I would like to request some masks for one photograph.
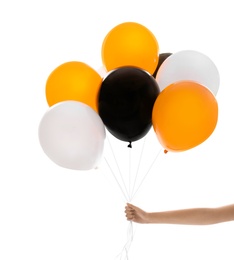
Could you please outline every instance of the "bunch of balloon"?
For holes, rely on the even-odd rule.
[[[184,50],[170,55],[162,64],[157,72],[156,79],[160,89],[160,93],[153,107],[152,121],[154,130],[160,142],[165,149],[165,152],[172,151],[176,152],[185,151],[201,144],[211,135],[216,127],[218,119],[218,104],[216,99],[216,95],[218,91],[220,80],[219,73],[213,61],[208,57],[202,53],[191,50]]]
[[[97,98],[102,80],[101,76],[92,68],[83,62],[71,61],[62,64],[53,70],[49,76],[46,83],[46,97],[49,108],[41,120],[39,127],[39,140],[43,150],[48,157],[56,164],[63,167],[74,170],[89,170],[97,167],[102,157],[104,146],[104,142],[106,134],[104,125],[97,111]]]
[[[51,72],[46,82],[45,94],[49,107],[41,120],[38,131],[40,143],[45,154],[57,165],[74,170],[88,170],[96,168],[100,164],[103,154],[107,131],[117,140],[128,142],[128,147],[132,149],[132,143],[144,138],[152,127],[161,145],[161,150],[179,152],[188,150],[204,142],[213,132],[216,126],[218,118],[218,106],[216,96],[219,86],[219,73],[214,63],[205,55],[196,51],[187,50],[174,53],[159,53],[159,45],[155,36],[147,27],[135,22],[125,22],[116,26],[108,32],[103,41],[101,51],[101,55],[103,66],[100,71],[96,71],[87,64],[77,61],[72,61],[61,64]],[[114,171],[110,168],[126,200],[131,201],[141,185],[157,158],[158,154],[138,186],[135,190],[138,169],[131,189],[130,187],[131,181],[129,177],[129,189],[127,190],[122,176],[123,185],[117,180]],[[132,224],[131,222],[129,239],[122,251],[127,255],[133,234]]]

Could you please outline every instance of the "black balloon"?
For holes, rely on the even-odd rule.
[[[157,73],[159,69],[162,64],[172,53],[163,53],[159,54],[159,59],[158,64],[155,71],[152,76],[155,78],[156,78]]]
[[[160,91],[155,79],[148,73],[143,70],[133,67],[121,67],[109,73],[104,79],[101,86],[98,98],[98,108],[99,114],[109,132],[117,138],[123,141],[132,142],[138,140],[147,134],[152,125],[152,111],[154,103]]]

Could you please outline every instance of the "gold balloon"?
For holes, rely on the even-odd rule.
[[[102,81],[101,76],[92,68],[86,64],[82,62],[75,61],[71,61],[60,65],[56,69],[52,71],[47,80],[46,85],[46,97],[48,105],[51,106],[59,102],[68,100],[72,100],[82,102],[88,105],[92,108],[97,112],[97,98],[98,94]]]
[[[116,26],[108,33],[104,39],[102,46],[102,60],[107,72],[117,68],[125,66],[134,66],[142,69],[148,72],[152,75],[157,67],[159,56],[159,48],[157,40],[152,32],[144,26],[140,24],[133,22],[126,22]]]
[[[160,93],[155,102],[152,115],[152,121],[154,129],[159,141],[166,150],[167,151],[171,151],[178,152],[190,149],[204,142],[213,132],[216,126],[218,118],[218,105],[215,97],[209,89],[195,82],[189,81],[181,81],[170,85]]]

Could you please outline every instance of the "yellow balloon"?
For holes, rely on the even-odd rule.
[[[140,24],[133,22],[125,22],[114,27],[106,36],[102,44],[102,60],[104,65],[108,71],[124,66],[134,66],[142,69],[148,72],[152,75],[157,67],[159,56],[159,46],[157,40],[152,32],[144,26]]]
[[[171,151],[178,152],[190,149],[204,142],[213,132],[216,126],[218,118],[218,105],[215,97],[208,88],[195,82],[189,81],[181,81],[170,85],[161,92],[157,98],[153,107],[152,120],[153,127],[159,141],[166,150],[167,151]]]
[[[97,112],[97,98],[98,94],[102,81],[102,77],[92,68],[86,64],[82,62],[75,61],[71,61],[60,65],[56,69],[52,71],[47,80],[46,85],[46,97],[48,105],[51,106],[59,102],[71,100],[82,102],[88,105],[92,108]]]

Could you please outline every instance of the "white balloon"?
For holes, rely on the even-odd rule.
[[[103,78],[105,78],[108,73],[105,67],[106,66],[101,66],[97,71],[99,75]]]
[[[210,58],[203,54],[197,51],[191,50],[184,50],[171,55],[164,61],[160,67],[156,76],[156,80],[158,84],[161,91],[165,88],[173,83],[180,81],[187,80],[194,81],[206,87],[215,95],[217,94],[219,87],[220,82],[220,78],[218,70],[215,64]]]
[[[39,125],[39,141],[46,155],[54,162],[60,166],[71,169],[78,170],[89,170],[97,167],[102,155],[104,147],[104,142],[106,134],[104,125],[100,117],[92,108],[85,104],[77,101],[65,101],[56,104],[50,107],[43,117]]]

